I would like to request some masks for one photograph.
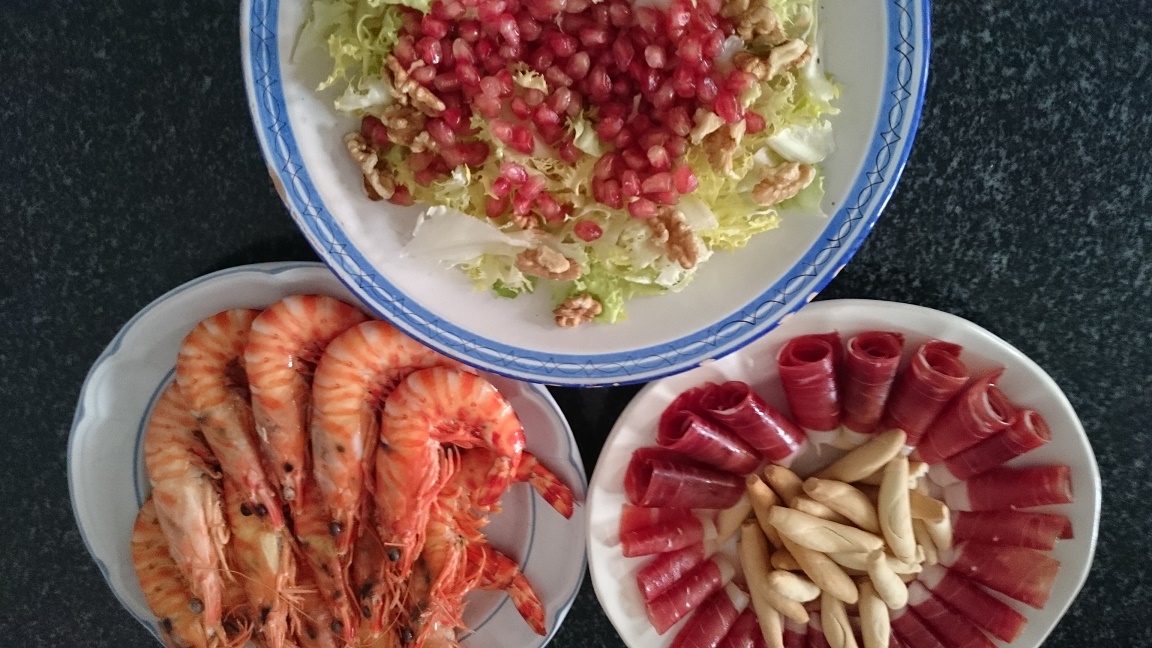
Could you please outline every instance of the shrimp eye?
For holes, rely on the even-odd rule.
[[[329,531],[330,535],[334,536],[338,536],[342,533],[343,525],[338,522],[334,521],[329,524]]]
[[[256,504],[256,514],[261,517],[267,516],[267,508],[262,504]]]
[[[412,630],[409,628],[403,628],[401,631],[401,641],[406,644],[411,642],[414,637]]]
[[[271,611],[271,607],[267,605],[261,607],[261,624],[266,623]]]
[[[240,507],[240,511],[243,516],[251,516],[253,512],[251,508],[247,503],[243,503]]]
[[[161,620],[161,626],[164,632],[171,635],[173,628],[173,624],[170,618],[165,618]]]
[[[330,626],[331,631],[335,634],[340,634],[343,630],[343,624],[338,620],[333,620]]]
[[[395,562],[399,561],[400,557],[400,552],[398,548],[394,547],[389,547],[387,550],[387,557],[391,562]]]
[[[371,610],[369,606],[365,605],[361,608],[362,615],[363,613],[364,618],[371,618]]]
[[[189,610],[195,614],[203,612],[204,607],[202,601],[196,598],[192,598],[189,602]]]
[[[284,463],[283,468],[285,473],[291,473],[294,469],[293,465],[290,463]]]

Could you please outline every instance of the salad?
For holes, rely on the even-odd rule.
[[[778,227],[785,207],[818,212],[823,187],[818,166],[834,149],[830,122],[838,89],[820,67],[815,0],[603,0],[313,0],[300,43],[327,49],[333,70],[318,90],[338,93],[334,108],[360,118],[360,129],[344,137],[350,156],[361,171],[367,197],[403,205],[426,204],[404,253],[461,269],[478,288],[509,298],[539,290],[551,291],[558,326],[620,321],[629,298],[681,290],[715,252],[743,247],[753,235]]]

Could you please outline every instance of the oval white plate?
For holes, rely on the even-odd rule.
[[[334,113],[331,94],[320,96],[314,90],[327,75],[324,53],[291,54],[309,0],[244,0],[241,10],[242,59],[251,113],[270,174],[299,228],[328,265],[366,304],[417,339],[446,354],[495,373],[548,384],[597,385],[644,381],[679,372],[740,349],[810,300],[846,264],[871,229],[892,192],[909,153],[918,123],[926,80],[929,51],[929,0],[823,0],[819,2],[824,64],[843,89],[833,120],[837,151],[824,163],[826,195],[822,206],[829,219],[787,214],[780,229],[756,237],[745,250],[714,256],[682,293],[631,301],[626,322],[561,330],[553,324],[548,291],[510,301],[474,291],[464,274],[400,256],[399,249],[409,240],[418,210],[371,202],[365,197],[358,172],[341,140],[357,123]]]
[[[646,558],[625,558],[611,540],[618,530],[619,513],[626,500],[623,489],[623,475],[634,449],[655,444],[655,421],[674,397],[688,388],[708,381],[745,380],[773,406],[787,412],[775,364],[776,353],[787,340],[802,334],[838,330],[844,338],[867,329],[903,332],[906,353],[928,339],[937,338],[964,345],[963,359],[975,372],[1001,365],[1007,369],[998,384],[1015,403],[1035,409],[1045,417],[1053,432],[1051,442],[1013,461],[1012,465],[1063,463],[1072,467],[1074,503],[1048,509],[1061,511],[1072,520],[1075,538],[1059,541],[1052,555],[1062,564],[1048,603],[1041,611],[1010,601],[1029,621],[1016,642],[996,644],[1016,648],[1039,647],[1071,603],[1087,577],[1096,546],[1102,490],[1096,460],[1078,417],[1056,383],[1037,365],[1005,341],[973,323],[953,315],[918,306],[869,300],[838,300],[812,303],[755,343],[722,360],[697,369],[652,383],[639,393],[620,416],[601,453],[589,490],[589,551],[591,575],[598,598],[624,641],[634,648],[656,648],[669,645],[680,625],[659,636],[648,622],[634,577]],[[802,472],[816,459],[812,450],[794,465]]]
[[[172,377],[179,342],[198,321],[222,310],[239,307],[262,308],[289,294],[327,294],[361,305],[325,267],[317,263],[270,263],[227,269],[186,283],[152,302],[126,324],[95,363],[81,391],[68,446],[68,476],[73,511],[84,542],[117,598],[132,615],[159,637],[154,617],[145,604],[130,558],[130,536],[137,511],[150,490],[143,469],[141,442],[144,426],[153,403]],[[519,561],[544,603],[549,636],[539,637],[526,625],[503,593],[475,592],[468,600],[465,621],[472,630],[463,643],[471,648],[538,647],[546,644],[562,622],[581,585],[585,569],[585,506],[578,506],[570,521],[557,514],[526,485],[515,485],[502,500],[503,510],[486,529],[493,545]],[[582,501],[588,487],[582,461],[567,421],[545,388],[493,375],[486,375],[512,403],[526,430],[528,448],[565,481]]]

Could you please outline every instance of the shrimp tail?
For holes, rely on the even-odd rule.
[[[525,450],[521,456],[521,460],[516,472],[516,481],[521,482],[527,481],[531,486],[549,505],[566,518],[571,518],[574,512],[575,498],[572,491],[556,474],[539,462],[537,458]]]
[[[480,589],[505,591],[522,617],[537,634],[546,637],[545,611],[542,601],[530,583],[513,560],[484,542],[470,544],[468,548],[469,561],[478,568],[479,576],[477,585]]]

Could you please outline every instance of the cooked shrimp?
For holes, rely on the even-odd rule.
[[[229,565],[235,570],[245,589],[251,608],[259,613],[259,627],[261,635],[270,648],[282,648],[288,635],[290,608],[297,596],[295,587],[296,567],[290,534],[286,528],[275,529],[268,518],[259,516],[241,494],[241,489],[226,479],[224,485],[224,495],[227,515],[233,535],[228,546]]]
[[[329,521],[320,493],[309,476],[304,483],[303,495],[293,519],[295,535],[300,552],[308,566],[321,596],[327,603],[337,626],[333,626],[333,631],[351,645],[355,636],[356,616],[353,597],[349,588],[346,569],[337,551],[335,540],[329,532]]]
[[[298,571],[298,582],[300,586],[300,610],[296,617],[295,639],[300,648],[337,648],[346,644],[342,638],[343,624],[334,617],[329,606],[318,590],[319,584],[311,570],[305,567]]]
[[[328,508],[330,533],[337,538],[337,548],[342,556],[347,556],[357,535],[357,520],[363,498],[371,492],[372,468],[378,436],[377,410],[398,382],[414,370],[434,366],[461,367],[458,363],[422,345],[384,321],[368,321],[345,331],[329,344],[317,366],[313,381],[311,435],[315,478]]]
[[[546,636],[545,611],[543,604],[531,584],[523,574],[514,560],[493,548],[485,541],[470,543],[468,547],[468,563],[470,568],[478,570],[477,585],[479,589],[505,591],[522,617],[536,633],[542,636]]]
[[[310,408],[312,375],[324,349],[331,340],[349,328],[366,320],[366,316],[354,307],[334,298],[320,295],[293,295],[272,304],[253,321],[244,354],[256,430],[267,458],[269,476],[291,510],[295,512],[304,477],[308,470],[308,413]]]
[[[402,608],[403,612],[397,622],[402,643],[423,647],[426,643],[442,644],[451,638],[449,645],[455,645],[455,629],[463,626],[463,596],[478,585],[479,570],[468,570],[467,555],[469,545],[482,539],[477,530],[457,524],[456,509],[436,507],[428,525],[426,543],[408,581]]]
[[[242,496],[259,516],[268,516],[275,529],[284,527],[284,517],[275,491],[265,474],[256,440],[244,363],[244,350],[251,325],[260,311],[247,309],[235,309],[221,312],[200,322],[185,338],[179,350],[176,369],[177,381],[201,427],[207,442],[220,462],[223,473],[242,490]]]
[[[521,454],[520,462],[511,480],[515,483],[526,482],[553,508],[565,517],[570,518],[574,511],[575,496],[570,488],[554,473],[538,461],[536,457],[525,449]],[[489,471],[495,458],[494,453],[486,448],[478,447],[460,452],[458,479],[463,481],[464,491],[470,495],[479,492],[485,486]],[[471,501],[465,505],[471,506]]]
[[[388,624],[387,611],[396,605],[400,592],[391,573],[400,554],[398,547],[386,547],[377,531],[375,507],[366,502],[360,518],[363,522],[360,536],[355,542],[350,573],[350,583],[357,598],[362,623],[370,627],[373,634],[383,632]]]
[[[224,548],[230,534],[225,522],[215,459],[199,433],[199,428],[178,386],[172,383],[164,391],[154,407],[147,424],[144,439],[145,466],[152,489],[152,499],[173,560],[203,606],[203,623],[214,628],[222,620],[222,568],[224,564]]]
[[[238,648],[248,640],[247,636],[229,639],[220,626],[205,626],[203,614],[204,606],[202,601],[194,596],[169,553],[167,542],[160,526],[153,501],[150,497],[143,505],[136,518],[131,541],[133,565],[147,604],[157,619],[166,645],[170,648],[214,648],[226,646]]]

